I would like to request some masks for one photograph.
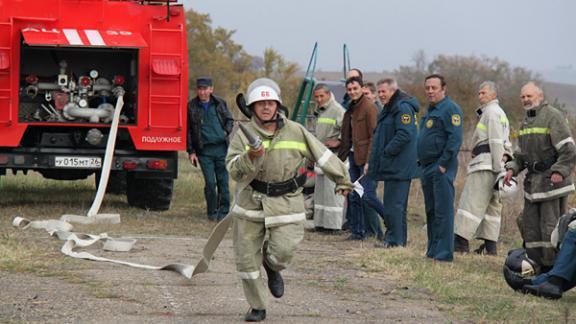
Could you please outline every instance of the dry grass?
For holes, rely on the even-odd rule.
[[[78,262],[69,258],[53,258],[60,255],[59,248],[62,244],[55,240],[47,240],[48,234],[39,230],[17,231],[10,225],[15,216],[21,216],[32,220],[49,219],[57,219],[64,214],[74,214],[85,215],[90,207],[95,194],[94,176],[85,180],[75,181],[59,181],[43,179],[38,173],[30,173],[26,175],[7,175],[1,179],[2,197],[0,203],[0,271],[27,272],[43,275],[64,275],[68,264],[74,263],[78,267]],[[171,210],[164,212],[154,212],[128,207],[125,196],[106,195],[100,213],[120,213],[123,223],[116,225],[75,225],[74,230],[79,232],[100,233],[105,232],[111,235],[145,234],[186,235],[207,236],[214,225],[206,220],[203,193],[203,182],[199,169],[193,169],[183,155],[181,156],[179,177],[175,183],[174,195]]]

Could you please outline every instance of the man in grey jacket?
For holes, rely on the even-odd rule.
[[[509,160],[512,154],[509,136],[510,131],[509,124],[506,114],[500,106],[497,97],[497,91],[495,83],[491,81],[485,81],[479,85],[478,97],[480,106],[476,111],[479,117],[472,139],[472,158],[468,165],[467,179],[461,196],[460,205],[455,218],[455,252],[469,252],[469,240],[473,238],[483,239],[484,243],[475,251],[480,254],[497,255],[496,244],[500,230],[502,205],[499,191],[494,188],[498,175],[504,170],[504,163]]]

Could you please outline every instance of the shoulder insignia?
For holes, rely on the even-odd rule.
[[[402,124],[407,125],[411,123],[411,116],[408,114],[404,114],[401,116],[401,120]]]
[[[430,120],[427,120],[425,126],[427,127],[425,128],[430,128],[432,127],[434,123],[433,119],[428,119]]]
[[[453,114],[451,120],[452,120],[452,124],[455,126],[460,126],[461,124],[461,116],[457,114]]]

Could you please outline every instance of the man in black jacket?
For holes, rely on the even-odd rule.
[[[191,163],[196,167],[200,164],[205,182],[204,192],[207,206],[208,220],[218,221],[227,215],[229,211],[230,201],[228,185],[228,174],[225,164],[228,145],[228,138],[233,126],[233,119],[224,100],[213,95],[214,88],[211,78],[203,77],[197,79],[196,84],[197,96],[188,103],[188,116],[187,149]]]

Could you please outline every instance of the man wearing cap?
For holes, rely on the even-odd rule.
[[[196,80],[196,88],[197,96],[188,103],[187,151],[191,162],[196,168],[200,164],[205,182],[204,192],[207,206],[207,215],[209,220],[217,221],[228,215],[230,203],[228,184],[228,173],[225,166],[225,161],[228,145],[228,138],[233,126],[233,119],[224,100],[213,95],[214,88],[211,77],[201,77]]]
[[[288,119],[278,111],[282,101],[275,87],[258,79],[249,87],[247,105],[252,112],[250,122],[241,125],[244,130],[236,132],[232,140],[226,161],[231,177],[240,184],[250,183],[241,189],[235,198],[236,203],[231,212],[233,219],[233,240],[237,271],[242,282],[246,299],[251,307],[245,316],[245,320],[250,322],[261,321],[266,318],[267,294],[262,278],[261,267],[265,269],[268,280],[268,288],[274,297],[279,298],[284,295],[284,284],[280,272],[291,263],[294,249],[303,238],[304,232],[303,224],[306,220],[302,189],[306,176],[300,175],[299,171],[305,160],[316,162],[326,176],[336,183],[335,191],[347,196],[352,187],[345,165],[327,148],[301,125]],[[249,140],[258,136],[262,142]]]

